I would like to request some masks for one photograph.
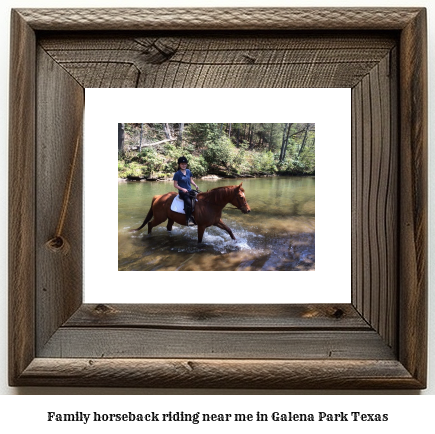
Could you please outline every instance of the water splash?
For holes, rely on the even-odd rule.
[[[226,223],[232,230],[237,240],[232,240],[227,232],[216,227],[206,228],[202,243],[197,243],[197,227],[189,227],[174,225],[172,231],[168,232],[164,224],[153,229],[152,233],[148,234],[146,230],[131,234],[128,227],[119,230],[119,242],[118,257],[120,270],[238,270],[242,271],[259,270],[314,270],[314,232],[303,233],[284,230],[281,226],[270,226],[266,227],[255,224],[248,224],[227,218]]]

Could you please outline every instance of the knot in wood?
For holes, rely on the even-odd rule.
[[[243,57],[246,59],[247,63],[254,64],[256,62],[256,58],[255,58],[250,55],[246,53],[245,54],[244,52]]]
[[[45,243],[45,247],[50,251],[54,253],[61,253],[65,255],[69,253],[70,249],[70,245],[69,244],[65,238],[61,236],[56,236],[49,240]]]
[[[332,315],[333,317],[337,319],[341,319],[345,314],[343,310],[339,308],[337,309],[335,309],[333,314]]]
[[[100,314],[107,314],[115,312],[115,309],[103,304],[99,304],[95,307],[94,311],[95,313]]]

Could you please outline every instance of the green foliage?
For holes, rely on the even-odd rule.
[[[203,153],[205,161],[211,166],[223,167],[227,173],[234,173],[238,174],[247,173],[248,169],[245,159],[246,150],[248,145],[245,142],[240,144],[238,149],[227,136],[221,136],[215,141],[209,141],[206,143],[206,147]]]
[[[247,173],[252,175],[261,174],[272,174],[277,171],[276,162],[276,156],[270,151],[265,151],[261,152],[257,151],[249,151],[246,158],[249,163],[249,169]]]
[[[144,168],[145,167],[140,164],[136,162],[133,162],[127,163],[123,161],[118,161],[118,177],[120,178],[135,177],[139,177],[141,178],[145,176]]]
[[[143,171],[148,177],[156,172],[160,172],[164,169],[165,161],[165,157],[157,152],[157,150],[151,147],[145,147],[133,160],[142,165],[143,167]]]
[[[237,174],[245,174],[249,172],[249,166],[248,162],[246,158],[246,153],[248,148],[248,144],[244,142],[241,142],[237,150],[234,146],[232,150],[231,167]]]
[[[204,159],[210,164],[222,165],[225,166],[230,163],[234,146],[231,142],[227,137],[222,137],[215,141],[210,140],[205,143],[206,147],[203,153]]]
[[[300,159],[295,159],[287,158],[277,166],[277,170],[282,173],[285,173],[289,175],[299,176],[302,175],[312,175],[315,171],[314,162],[304,160]]]
[[[123,151],[118,156],[118,172],[120,177],[132,176],[137,177],[171,177],[178,169],[177,159],[184,155],[189,161],[189,168],[195,178],[211,173],[223,173],[245,175],[270,174],[279,173],[291,175],[315,174],[314,124],[291,124],[290,134],[284,126],[290,124],[252,124],[192,123],[185,125],[182,131],[182,124],[125,124],[126,144]],[[166,125],[166,130],[170,129],[173,138],[182,136],[182,140],[165,141],[164,129]],[[143,143],[156,145],[142,147],[142,151],[138,153],[138,143],[142,127]]]
[[[219,126],[223,124],[211,123],[190,123],[186,128],[185,135],[186,141],[192,144],[195,149],[201,148],[205,147],[208,142],[214,142],[218,140],[222,134],[222,128]]]
[[[201,155],[196,157],[192,155],[191,155],[187,157],[189,162],[189,166],[188,166],[192,173],[192,176],[195,178],[206,175],[208,170],[208,165],[203,156]]]
[[[164,171],[167,173],[175,173],[178,169],[178,164],[177,162],[179,157],[182,156],[181,150],[172,143],[166,143],[164,146],[165,163],[164,167]]]
[[[171,143],[167,143],[164,147],[165,159],[164,171],[169,174],[175,173],[178,169],[178,159],[180,156],[184,156],[188,159],[189,163],[188,167],[191,171],[194,177],[203,176],[207,173],[208,167],[207,163],[202,155],[195,155],[194,150],[192,145],[182,147],[178,147]]]

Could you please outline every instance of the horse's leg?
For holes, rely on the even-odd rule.
[[[202,241],[203,236],[206,226],[198,225],[198,243],[201,243]]]
[[[228,226],[223,223],[222,219],[220,219],[218,223],[213,226],[215,226],[219,227],[221,229],[225,230],[230,236],[234,241],[236,239],[231,230]]]
[[[168,218],[167,229],[169,231],[173,230],[172,229],[173,223],[174,225],[174,220],[173,220],[170,218]]]
[[[153,220],[148,223],[148,234],[150,234],[152,230],[152,228],[157,226],[164,222],[168,218],[166,214],[166,213],[159,211],[161,212],[154,212],[154,216]]]

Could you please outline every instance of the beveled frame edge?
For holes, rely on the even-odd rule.
[[[355,388],[355,383],[361,388],[426,388],[427,344],[427,79],[426,10],[422,8],[371,8],[219,9],[192,9],[180,19],[180,9],[129,9],[125,20],[119,10],[87,9],[28,9],[12,11],[9,138],[10,144],[9,255],[9,380],[11,385],[67,385],[167,387],[241,387],[296,388]],[[241,28],[255,30],[281,29],[396,30],[400,32],[400,147],[401,163],[400,185],[401,197],[399,224],[400,233],[399,250],[400,271],[398,361],[363,360],[229,360],[197,359],[188,361],[175,359],[106,359],[102,360],[37,358],[35,348],[35,238],[35,190],[36,96],[35,83],[36,43],[35,32],[39,30],[127,30],[137,28],[174,30],[227,29]],[[12,177],[21,179],[21,183],[13,183]],[[256,19],[260,12],[265,18],[260,21]],[[331,374],[325,376],[325,366]],[[267,380],[254,381],[259,376]]]

